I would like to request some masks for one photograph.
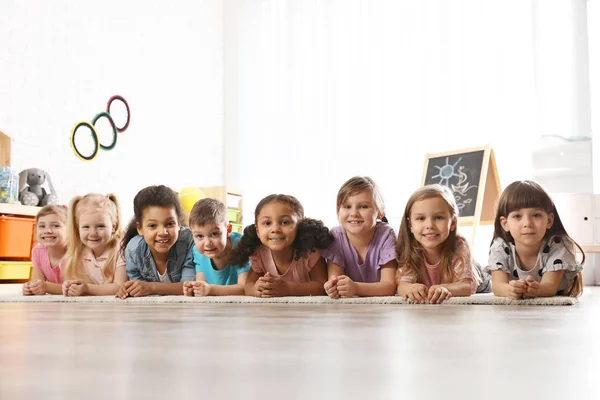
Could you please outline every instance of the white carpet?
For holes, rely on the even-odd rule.
[[[118,299],[112,296],[97,296],[65,297],[61,295],[25,296],[18,294],[0,294],[0,303],[54,302],[73,303],[122,303],[145,304],[192,303],[247,303],[251,304],[264,303],[326,304],[413,304],[402,300],[400,297],[389,296],[385,297],[355,298],[334,300],[324,296],[286,297],[265,299],[246,296],[201,297],[169,296],[153,296],[138,298],[129,298],[125,300]],[[512,300],[507,298],[497,297],[490,294],[479,294],[468,297],[455,297],[443,303],[449,305],[542,305],[548,306],[573,305],[578,303],[577,298],[567,297],[556,297],[521,300]]]

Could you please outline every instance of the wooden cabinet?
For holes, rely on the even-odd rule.
[[[5,134],[0,131],[0,167],[7,166],[11,166],[11,138]]]
[[[32,268],[31,259],[31,249],[35,244],[35,229],[34,227],[29,236],[21,239],[31,242],[31,246],[27,256],[22,259],[5,259],[0,256],[0,282],[5,281],[20,281],[29,280]],[[0,203],[0,215],[5,216],[23,218],[31,218],[33,224],[40,207],[33,207],[14,204],[8,204]],[[0,237],[0,241],[8,239]]]
[[[14,259],[7,259],[0,257],[0,282],[5,281],[12,281],[16,280],[21,281],[29,279],[32,267],[31,262],[31,251],[26,259],[20,259],[17,261]],[[36,207],[23,206],[19,204],[12,204],[0,203],[0,215],[9,217],[28,218],[34,219],[40,208]],[[2,132],[0,132],[0,167],[11,166],[11,138]],[[31,242],[31,248],[35,243],[35,234],[31,232],[31,236],[23,239]],[[0,236],[11,235],[9,231]],[[0,237],[0,241],[4,240],[8,240],[8,238]]]

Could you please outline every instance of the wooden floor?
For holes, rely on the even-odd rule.
[[[234,399],[518,399],[600,399],[600,287],[588,288],[577,306],[550,307],[532,306],[321,305],[233,304],[198,305],[38,304],[0,304],[0,399]]]

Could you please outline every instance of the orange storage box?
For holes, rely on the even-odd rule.
[[[19,217],[4,215],[0,215],[0,258],[5,259],[30,259],[32,247],[35,222],[35,218],[31,217]]]

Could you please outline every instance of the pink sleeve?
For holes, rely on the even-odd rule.
[[[32,263],[34,268],[37,269],[44,271],[43,270],[41,266],[42,261],[41,258],[41,253],[44,249],[45,248],[41,245],[36,245],[32,250]]]
[[[123,252],[119,251],[117,257],[116,263],[115,265],[115,269],[124,268],[126,268],[126,263]]]
[[[409,272],[406,273],[401,275],[400,282],[405,282],[412,283],[413,281],[413,275]],[[399,273],[403,272],[401,268]]]
[[[262,274],[266,273],[264,266],[260,257],[260,253],[257,251],[254,255],[250,256],[251,268],[256,272],[260,274]]]
[[[312,269],[316,264],[321,256],[321,252],[317,249],[315,252],[309,253],[305,263],[304,264],[306,270],[310,272]]]
[[[457,281],[468,279],[471,280],[471,293],[475,293],[477,285],[473,276],[472,270],[472,266],[470,260],[465,266],[461,261],[457,260],[455,264],[454,270],[457,277]]]

